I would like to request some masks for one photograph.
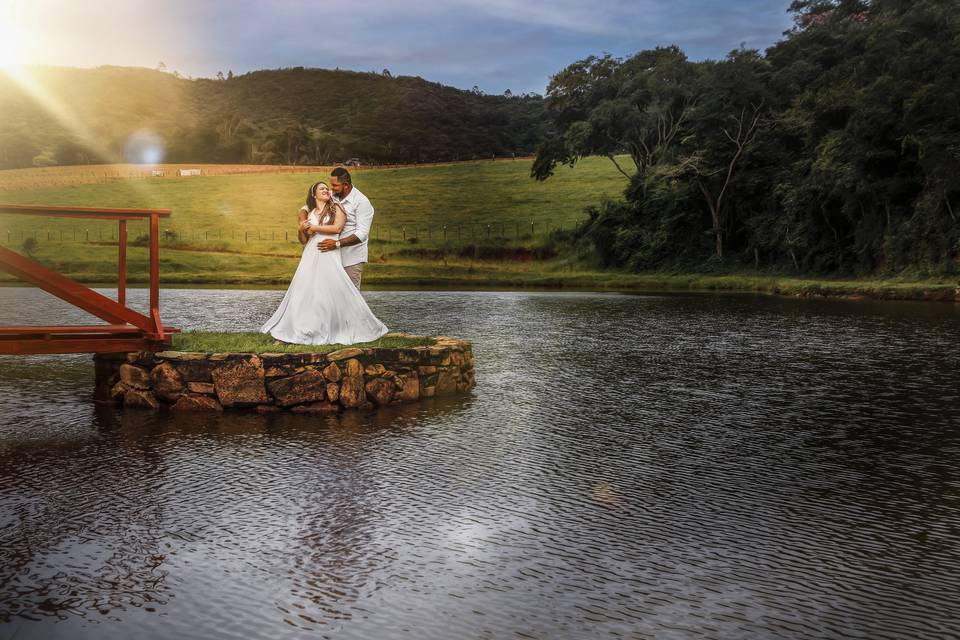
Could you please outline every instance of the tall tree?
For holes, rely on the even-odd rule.
[[[547,108],[556,131],[538,149],[531,174],[540,181],[552,175],[557,164],[575,164],[579,158],[589,155],[605,155],[627,179],[637,172],[643,174],[660,162],[668,159],[675,149],[678,137],[696,101],[697,65],[690,63],[678,47],[665,47],[639,53],[624,61],[608,56],[587,58],[569,66],[552,78],[547,93]],[[624,167],[617,159],[617,154],[628,154],[634,167]]]

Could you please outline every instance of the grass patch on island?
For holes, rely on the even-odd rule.
[[[375,341],[350,345],[307,345],[279,343],[270,335],[253,332],[214,332],[188,331],[186,332],[173,334],[170,349],[175,351],[205,353],[330,353],[347,347],[366,348],[408,348],[420,346],[431,346],[435,344],[435,338],[423,336],[401,336],[388,334]]]

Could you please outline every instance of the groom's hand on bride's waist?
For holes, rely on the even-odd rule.
[[[356,245],[362,241],[354,234],[352,234],[337,240],[331,239],[325,239],[318,243],[318,249],[324,252],[334,250],[338,248]]]

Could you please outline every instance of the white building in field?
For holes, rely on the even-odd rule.
[[[178,169],[177,175],[182,177],[193,176],[201,176],[201,169]]]

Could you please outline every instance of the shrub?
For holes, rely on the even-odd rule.
[[[28,237],[23,241],[22,245],[22,249],[27,256],[33,258],[35,252],[38,248],[38,243],[36,239],[32,237]]]

